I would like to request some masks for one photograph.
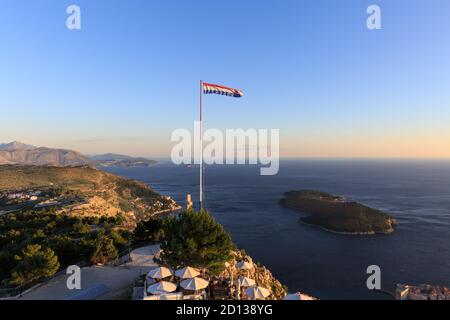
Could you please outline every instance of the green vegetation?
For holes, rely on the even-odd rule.
[[[354,234],[392,233],[395,220],[390,216],[382,211],[365,206],[356,202],[348,201],[345,198],[318,191],[306,190],[295,191],[287,192],[281,202],[284,206],[296,209],[311,215],[303,218],[302,216],[301,221],[307,224],[316,225],[331,231]]]
[[[195,212],[191,210],[176,216],[170,216],[163,219],[158,219],[152,218],[148,220],[139,222],[134,231],[133,237],[136,244],[160,242],[162,250],[161,259],[163,263],[176,267],[189,266],[208,269],[211,273],[216,274],[224,270],[224,263],[230,259],[230,251],[236,249],[229,234],[224,230],[222,226],[215,221],[212,216],[205,211]]]
[[[162,261],[173,266],[190,266],[209,269],[213,275],[224,270],[224,263],[230,259],[230,251],[235,249],[230,236],[206,211],[197,212],[189,211],[177,216],[171,216],[164,219],[151,219],[139,222],[133,233],[121,227],[121,217],[74,217],[59,213],[54,207],[45,209],[24,211],[0,216],[0,280],[4,285],[13,286],[29,284],[52,275],[65,266],[83,261],[93,264],[103,264],[116,260],[121,252],[130,248],[130,239],[137,243],[160,242],[163,250]]]
[[[92,263],[104,263],[117,259],[118,253],[129,246],[130,231],[122,229],[120,216],[112,217],[72,217],[68,215],[57,213],[55,207],[37,210],[29,210],[0,216],[0,281],[5,285],[13,286],[20,285],[25,285],[54,274],[62,267],[83,261],[88,261]]]
[[[134,243],[154,243],[158,242],[162,240],[164,236],[164,229],[163,231],[164,220],[155,218],[151,218],[147,220],[139,222],[136,227],[134,231]]]
[[[11,272],[11,278],[9,282],[10,284],[19,286],[28,283],[53,275],[58,271],[60,265],[58,261],[58,257],[55,255],[54,251],[49,248],[42,247],[41,245],[35,244],[33,245],[28,245],[22,250],[21,254],[15,255],[14,259],[17,263]]]
[[[96,233],[93,245],[93,251],[91,254],[89,259],[92,264],[104,264],[110,261],[115,261],[118,257],[118,251],[114,244],[114,240],[110,237],[105,234],[104,229]]]
[[[126,179],[89,167],[65,167],[2,165],[0,169],[0,209],[9,213],[0,215],[0,284],[4,286],[29,285],[43,278],[50,276],[65,266],[82,262],[103,264],[117,259],[120,253],[128,249],[132,238],[131,232],[139,221],[149,218],[155,212],[174,209],[177,205],[174,201],[160,195],[143,183]],[[155,222],[151,220],[141,225],[145,229],[139,229],[136,238],[148,238],[142,241],[158,241],[161,235],[151,224]],[[31,195],[38,197],[34,201],[30,201]],[[57,205],[44,206],[47,203],[57,203]]]
[[[161,259],[163,262],[175,267],[189,266],[208,269],[213,274],[217,274],[224,270],[224,263],[230,259],[230,252],[235,248],[230,236],[224,229],[222,225],[218,224],[205,210],[199,212],[187,211],[176,217],[170,217],[165,220],[163,224],[164,237],[161,243],[162,252]]]

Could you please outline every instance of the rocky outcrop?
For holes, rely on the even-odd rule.
[[[395,294],[396,300],[450,300],[450,289],[446,287],[442,286],[435,286],[427,284],[423,284],[419,286],[411,286],[409,285],[397,284],[396,292]]]
[[[12,164],[11,163],[11,162],[1,156],[0,157],[0,165]]]
[[[269,289],[271,296],[267,299],[278,300],[282,300],[286,296],[287,292],[287,288],[278,281],[266,267],[254,262],[252,258],[243,251],[235,251],[232,253],[233,259],[229,263],[229,267],[223,273],[224,278],[230,276],[229,272],[233,273],[233,279],[237,280],[239,276],[246,276],[256,281],[256,285]],[[254,265],[254,269],[250,270],[239,270],[236,266],[236,264],[241,261],[246,261]]]

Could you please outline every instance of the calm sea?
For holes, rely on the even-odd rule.
[[[396,283],[418,284],[427,283],[450,286],[450,161],[395,161],[379,160],[375,161],[327,160],[286,160],[281,162],[279,175],[273,176],[260,176],[258,166],[209,166],[205,168],[205,195],[207,208],[224,227],[231,232],[234,242],[257,260],[268,267],[279,280],[288,286],[290,292],[301,291],[325,299],[381,299],[387,296],[369,291],[366,286],[366,268],[370,265],[380,265],[382,273],[382,289],[393,291]],[[315,189],[345,196],[393,215],[399,223],[395,233],[391,235],[361,236],[338,235],[299,223],[300,213],[280,206],[279,201],[284,192],[297,189]],[[109,168],[108,171],[125,177],[144,181],[160,193],[171,196],[184,205],[188,193],[198,200],[198,169],[162,163],[149,168]]]

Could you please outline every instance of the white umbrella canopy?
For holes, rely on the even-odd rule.
[[[181,287],[187,290],[197,291],[205,288],[208,286],[209,282],[201,278],[195,277],[196,278],[187,279],[182,281],[181,283]]]
[[[155,279],[162,279],[171,276],[172,274],[171,270],[165,267],[158,267],[154,269],[153,269],[148,272],[147,277],[149,277]]]
[[[236,264],[236,267],[241,270],[250,270],[254,268],[254,265],[253,264],[246,261],[241,261]]]
[[[270,291],[268,289],[261,287],[257,286],[253,286],[246,289],[245,294],[249,297],[256,300],[260,299],[264,299],[270,295]]]
[[[292,294],[290,294],[286,295],[283,300],[314,300],[314,298],[310,296],[303,294],[299,292],[296,293]]]
[[[170,282],[166,281],[160,281],[162,282],[158,282],[152,285],[147,288],[147,292],[153,294],[162,294],[174,292],[177,288],[178,287],[174,284]]]
[[[175,272],[175,276],[179,277],[181,279],[189,279],[197,277],[201,273],[197,269],[190,267],[184,267],[184,268],[176,270]]]
[[[237,279],[238,284],[243,287],[248,287],[255,286],[255,280],[252,279],[247,277],[241,276]]]

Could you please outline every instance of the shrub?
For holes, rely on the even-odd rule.
[[[106,233],[102,230],[97,233],[94,243],[93,251],[90,256],[90,262],[93,264],[104,264],[110,261],[115,261],[118,257],[118,251],[114,244],[113,239],[104,234]]]
[[[141,242],[149,242],[151,243],[160,241],[163,237],[164,232],[163,227],[162,220],[151,218],[145,221],[140,221],[137,225],[134,231],[134,241],[138,243]]]
[[[223,227],[214,220],[205,210],[199,212],[189,211],[183,213],[178,217],[172,217],[165,220],[164,227],[164,238],[161,245],[163,251],[161,257],[162,261],[176,267],[185,266],[189,266],[208,269],[213,274],[217,274],[224,270],[224,263],[230,259],[230,251],[234,249],[234,245],[229,234],[225,231]]]
[[[111,230],[109,233],[109,235],[113,241],[114,245],[121,251],[125,250],[128,246],[128,240],[119,232],[115,230]]]
[[[73,233],[78,234],[86,234],[90,232],[91,231],[89,226],[86,222],[85,224],[80,218],[73,226]]]
[[[57,255],[60,262],[61,263],[66,266],[79,261],[83,255],[82,247],[78,243],[78,242],[72,239],[68,236],[61,235],[57,235],[50,238],[47,242],[47,246],[51,248],[55,253]]]
[[[35,245],[27,245],[20,255],[17,255],[13,258],[17,261],[17,265],[12,269],[10,283],[12,285],[23,285],[55,274],[58,270],[60,265],[58,261],[58,257],[55,255],[54,251],[49,248],[37,244]]]

